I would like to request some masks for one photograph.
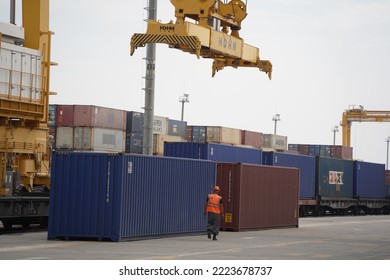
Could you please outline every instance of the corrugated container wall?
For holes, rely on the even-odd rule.
[[[217,163],[217,184],[221,189],[221,194],[223,201],[225,214],[225,218],[220,225],[222,229],[238,231],[248,229],[258,229],[288,227],[298,227],[299,187],[299,169],[268,166],[251,165],[230,163]]]
[[[285,136],[270,134],[264,134],[263,137],[264,138],[263,147],[268,148],[279,150],[287,150],[287,137]]]
[[[185,142],[181,142],[171,143],[165,142],[164,151],[164,156],[188,158],[210,160],[220,162],[238,162],[256,164],[261,164],[262,160],[262,152],[260,149],[240,147],[238,146],[227,145],[216,143],[205,143]]]
[[[390,170],[386,170],[385,173],[385,183],[387,190],[387,197],[390,198]]]
[[[227,144],[240,145],[241,143],[241,133],[239,129],[231,128],[216,126],[208,126],[207,129],[206,138],[206,142],[222,143]]]
[[[330,149],[330,153],[332,158],[344,159],[348,160],[352,160],[353,158],[353,149],[352,147],[342,146],[331,146]]]
[[[74,128],[72,127],[57,127],[56,131],[56,135],[55,148],[58,149],[73,149],[74,147]]]
[[[248,145],[252,146],[256,148],[261,148],[263,145],[263,133],[245,130],[241,130],[241,144],[244,145]]]
[[[159,116],[154,116],[153,125],[153,134],[157,134],[166,135],[168,134],[168,118]]]
[[[323,197],[338,198],[353,198],[353,161],[331,158],[316,157],[316,188],[317,194]]]
[[[271,152],[263,152],[263,163],[266,165],[298,168],[300,171],[300,182],[299,195],[300,199],[315,199],[315,183],[316,161],[315,157],[302,155],[289,154],[285,153]]]
[[[90,105],[74,105],[74,126],[85,127],[95,127],[112,129],[121,130],[126,130],[126,111],[115,109],[96,106]]]
[[[185,141],[184,139],[179,136],[165,135],[158,134],[154,134],[153,137],[153,154],[156,155],[164,155],[164,143],[169,142],[178,142]]]
[[[354,178],[353,183],[354,197],[359,198],[386,198],[385,175],[385,164],[369,163],[371,162],[354,161]]]
[[[143,132],[144,114],[142,113],[132,111],[128,111],[127,113],[126,111],[126,133],[139,132]]]
[[[178,136],[184,139],[185,137],[186,139],[187,126],[187,122],[184,121],[174,120],[169,119],[168,122],[168,135],[174,136]]]
[[[103,128],[85,127],[74,127],[74,149],[83,151],[118,152],[123,152],[125,148],[125,132],[121,130],[107,129]]]
[[[192,142],[203,143],[207,142],[206,141],[207,127],[205,126],[192,126]]]
[[[126,239],[134,239],[177,234],[205,232],[206,226],[206,221],[203,216],[204,203],[215,182],[216,167],[214,163],[205,161],[134,155],[118,155],[95,153],[53,153],[52,164],[48,237],[49,239],[66,238],[83,239],[88,238],[118,241]]]
[[[141,132],[129,132],[131,133],[126,133],[126,137],[125,150],[126,153],[131,153],[142,154],[143,152],[143,133]]]

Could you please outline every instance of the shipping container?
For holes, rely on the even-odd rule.
[[[57,127],[56,130],[56,135],[55,148],[58,149],[73,149],[74,147],[74,128],[72,127]]]
[[[298,148],[299,145],[297,144],[288,144],[288,151],[297,152],[299,151]]]
[[[285,136],[270,134],[264,134],[263,137],[263,147],[277,150],[287,150],[287,137]]]
[[[92,127],[113,129],[120,130],[126,130],[126,111],[115,109],[90,105],[74,105],[74,126],[83,127]]]
[[[331,158],[316,157],[316,193],[322,197],[337,198],[353,198],[353,161]]]
[[[203,143],[207,142],[206,141],[207,127],[205,126],[192,126],[192,142]]]
[[[241,164],[235,163],[217,163],[217,184],[220,188],[225,213],[225,217],[221,224],[221,228],[225,230],[232,230],[236,231],[252,229],[260,229],[290,227],[298,227],[299,171],[300,170],[293,168]]]
[[[300,199],[315,199],[315,183],[316,161],[315,157],[303,155],[282,153],[278,152],[263,152],[263,164],[268,165],[274,166],[289,167],[298,168],[300,171],[300,182],[299,195]]]
[[[206,138],[206,142],[221,143],[227,144],[240,145],[241,143],[241,133],[239,129],[231,128],[216,126],[207,126]]]
[[[56,105],[56,109],[55,124],[56,127],[61,126],[74,126],[74,105]]]
[[[91,127],[74,127],[74,149],[82,151],[119,152],[124,152],[125,148],[125,132],[121,130],[107,129],[103,128]]]
[[[153,126],[153,134],[157,134],[166,135],[168,134],[168,119],[167,117],[155,116],[154,115]]]
[[[186,141],[188,142],[192,142],[193,140],[193,134],[192,132],[193,128],[192,126],[188,126],[187,124],[186,133]]]
[[[180,137],[181,136],[164,135],[158,134],[154,134],[153,137],[153,154],[156,155],[164,155],[164,143],[169,142],[180,142],[185,141],[184,138]]]
[[[48,116],[48,126],[51,127],[55,127],[56,125],[56,115],[57,105],[53,104],[51,104],[49,105]]]
[[[309,155],[312,156],[320,156],[320,145],[309,145]]]
[[[320,155],[318,156],[325,157],[331,157],[331,149],[329,145],[320,145]]]
[[[310,153],[310,145],[304,144],[299,144],[298,146],[298,150],[299,154],[304,155],[309,155]]]
[[[241,144],[243,145],[247,145],[252,146],[256,148],[261,148],[263,145],[263,133],[245,130],[241,130]]]
[[[125,152],[127,153],[131,153],[142,154],[143,152],[143,133],[141,132],[129,132],[131,133],[126,133],[126,141]]]
[[[178,136],[184,139],[186,138],[187,128],[187,122],[183,121],[168,119],[168,135],[174,136]]]
[[[344,159],[348,160],[352,160],[353,158],[353,149],[352,147],[342,146],[331,146],[330,149],[330,156],[333,158]]]
[[[143,132],[144,116],[144,114],[142,113],[132,111],[128,111],[127,113],[126,111],[126,133],[131,134],[129,133],[136,132]]]
[[[385,185],[390,186],[390,170],[385,170]]]
[[[177,142],[175,143],[165,143],[164,150],[164,156],[199,159],[210,160],[220,162],[238,162],[256,164],[262,164],[262,152],[260,149],[252,148],[248,148],[222,144],[216,143],[206,143],[184,142]]]
[[[203,208],[208,194],[215,184],[216,167],[214,163],[207,161],[137,155],[132,155],[73,152],[69,153],[53,153],[52,163],[48,239],[91,239],[121,241],[128,239],[135,239],[165,236],[175,234],[192,234],[206,231],[206,220],[203,215]]]
[[[383,164],[374,163],[358,161],[354,161],[354,176],[353,185],[354,197],[361,199],[368,198],[382,198],[382,199],[386,197],[385,178],[385,165]]]

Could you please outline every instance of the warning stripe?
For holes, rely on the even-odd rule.
[[[177,44],[183,45],[188,47],[193,50],[199,50],[201,46],[201,44],[197,36],[192,36],[169,35],[141,34],[134,34],[131,39],[131,45],[136,48],[139,47],[143,47],[148,43],[163,43],[172,45]]]

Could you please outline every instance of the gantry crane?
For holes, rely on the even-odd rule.
[[[56,64],[51,62],[51,37],[53,33],[49,31],[49,0],[22,0],[22,19],[23,27],[16,26],[15,23],[0,23],[0,180],[0,218],[5,228],[10,228],[14,224],[19,223],[27,227],[33,220],[43,224],[47,222],[50,181],[50,149],[48,143],[48,127],[49,95],[54,93],[49,92],[50,78],[50,66]],[[15,2],[11,7],[15,8]]]
[[[352,122],[390,122],[390,111],[366,110],[365,110],[363,106],[350,106],[349,109],[344,111],[342,116],[342,120],[340,125],[342,126],[342,142],[343,146],[350,146],[351,138],[350,140]]]
[[[246,44],[239,34],[242,21],[246,18],[247,14],[246,4],[242,1],[238,0],[225,1],[207,0],[170,0],[175,8],[176,23],[170,22],[166,24],[149,19],[146,34],[134,34],[131,39],[131,56],[137,47],[143,47],[149,43],[164,43],[169,45],[169,47],[194,54],[199,58],[201,57],[213,59],[212,72],[212,77],[218,71],[228,66],[236,68],[241,67],[256,67],[261,71],[266,72],[271,80],[272,66],[271,61],[265,60],[261,60],[259,56],[259,48]],[[186,21],[186,18],[193,19],[195,23]]]

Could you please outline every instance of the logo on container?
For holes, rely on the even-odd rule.
[[[345,172],[333,171],[329,171],[329,184],[342,185],[343,185],[343,173]]]

